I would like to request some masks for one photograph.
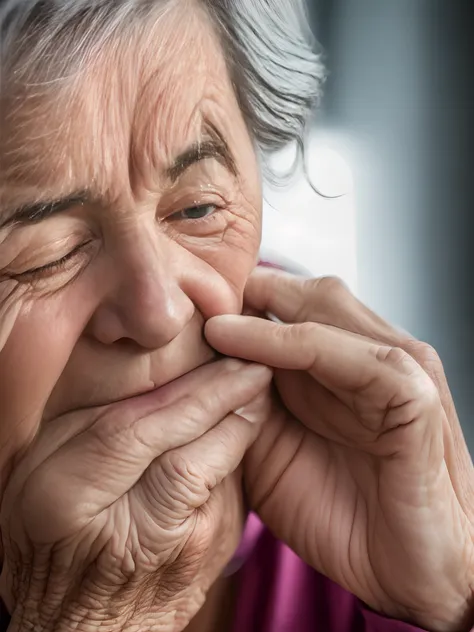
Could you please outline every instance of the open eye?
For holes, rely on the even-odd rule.
[[[217,205],[213,204],[204,204],[190,207],[183,210],[175,213],[170,216],[170,219],[174,221],[197,221],[205,219],[213,214],[218,209]]]

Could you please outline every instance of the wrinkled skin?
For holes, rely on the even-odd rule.
[[[143,396],[96,409],[72,413],[49,422],[39,434],[11,476],[2,506],[2,534],[5,547],[2,595],[13,615],[12,630],[96,630],[99,620],[107,631],[183,630],[202,606],[206,595],[238,543],[243,514],[238,474],[233,476],[271,410],[267,388],[272,374],[268,368],[227,359],[209,364],[159,390]]]
[[[13,615],[12,630],[88,632],[100,627],[108,632],[181,632],[192,618],[188,632],[215,632],[212,615],[207,626],[194,616],[235,549],[245,516],[240,463],[245,453],[245,483],[251,503],[272,530],[312,564],[380,611],[444,632],[467,629],[472,608],[472,469],[438,359],[417,342],[400,336],[345,293],[324,282],[297,283],[256,276],[248,284],[245,302],[261,316],[268,310],[295,326],[282,326],[258,318],[230,320],[222,315],[241,313],[244,289],[257,260],[261,226],[261,190],[255,153],[232,90],[219,47],[203,15],[179,7],[120,47],[115,41],[99,52],[84,76],[61,90],[49,82],[5,96],[1,110],[0,213],[3,219],[9,209],[49,201],[89,189],[87,197],[46,218],[0,228],[0,477],[3,559],[0,592]],[[277,367],[275,382],[281,400],[269,400],[270,371],[216,358],[218,352]],[[170,169],[177,156],[198,142],[207,143],[198,163]]]
[[[180,630],[201,605],[209,585],[215,580],[239,543],[244,517],[238,461],[254,437],[257,427],[228,414],[253,400],[257,394],[242,372],[235,372],[229,392],[236,396],[220,404],[220,371],[200,367],[217,357],[202,335],[204,321],[214,315],[240,312],[245,283],[257,260],[261,228],[261,187],[255,152],[232,89],[219,47],[204,15],[177,8],[121,46],[113,41],[98,54],[84,76],[61,90],[49,81],[30,90],[18,86],[15,98],[1,94],[0,213],[37,202],[48,202],[89,188],[88,198],[44,219],[3,226],[0,230],[0,460],[4,561],[0,591],[21,630],[28,624],[68,630],[68,622],[57,619],[60,606],[69,618],[81,616],[85,630],[92,616],[101,616],[113,630],[134,626],[145,632],[157,616],[164,630]],[[148,401],[147,415],[157,414],[169,433],[166,444],[178,448],[178,463],[186,463],[180,498],[172,468],[163,464],[165,444],[147,428],[138,435],[147,450],[132,441],[144,405],[139,395],[178,379],[180,396],[164,410],[159,392]],[[186,520],[178,534],[149,546],[151,524],[170,498],[176,499],[172,521]],[[190,442],[221,422],[225,425],[200,443],[199,460],[181,455],[183,427],[195,421]],[[34,576],[49,580],[50,592],[23,575],[32,562],[32,550],[43,558]],[[148,477],[162,481],[161,499],[139,494]],[[113,598],[123,586],[125,576],[129,579],[123,613]],[[79,570],[91,566],[101,570],[97,576],[91,569],[87,585],[78,584]],[[199,161],[176,158],[201,142]],[[122,562],[126,571],[109,568],[111,548]],[[87,612],[96,595],[105,604],[101,613]],[[226,457],[210,472],[211,455],[222,453]],[[180,385],[179,378],[198,368],[197,377]],[[268,382],[268,376],[255,383],[262,394]],[[47,557],[51,547],[62,554],[57,558]],[[142,487],[131,489],[143,474]],[[161,460],[148,471],[153,456]],[[99,548],[110,554],[96,558]],[[67,563],[74,556],[76,567]]]
[[[262,314],[269,312],[287,324],[279,324],[250,316],[220,316],[206,323],[207,339],[221,352],[275,367],[275,382],[282,401],[280,410],[267,425],[246,456],[245,479],[250,503],[273,532],[315,568],[328,575],[375,610],[435,632],[469,631],[474,622],[474,481],[473,468],[439,358],[432,348],[395,330],[360,303],[337,279],[303,280],[277,271],[256,270],[248,284],[246,294],[247,309]]]

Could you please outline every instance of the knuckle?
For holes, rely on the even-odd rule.
[[[423,367],[441,367],[442,363],[438,352],[429,344],[425,342],[417,340],[412,340],[407,345],[407,350],[414,359]]]
[[[417,382],[417,385],[420,398],[427,408],[434,408],[440,406],[440,398],[438,390],[435,384],[427,374],[423,372]]]
[[[303,283],[303,296],[305,299],[299,311],[299,320],[302,321],[308,320],[313,320],[325,322],[332,322],[335,316],[339,315],[339,311],[345,311],[348,303],[352,295],[345,283],[339,277],[333,276],[318,277],[320,278],[306,279]]]
[[[410,341],[405,347],[409,353],[434,383],[436,387],[442,391],[446,390],[448,388],[443,364],[437,351],[429,344],[415,339]]]
[[[202,492],[203,484],[202,474],[196,464],[183,456],[178,449],[171,450],[161,459],[160,464],[165,481],[164,486],[168,491],[168,495],[173,497],[176,500],[189,501],[189,497],[200,496]]]
[[[180,403],[182,414],[188,423],[199,425],[208,413],[210,408],[208,398],[201,394],[190,395],[192,394],[186,394],[182,399]]]
[[[376,353],[378,359],[393,368],[403,379],[404,388],[406,395],[416,406],[420,413],[436,408],[440,402],[439,392],[435,384],[431,378],[423,369],[417,361],[405,350],[399,347],[379,346]]]
[[[163,469],[171,480],[183,480],[189,478],[190,469],[188,460],[186,460],[177,448],[166,453],[165,457],[162,461],[162,467]],[[190,478],[193,478],[192,474]]]
[[[291,278],[291,280],[287,280],[287,284],[292,286],[288,293],[291,298],[292,310],[295,316],[291,319],[295,322],[303,322],[310,318],[313,300],[316,295],[316,291],[314,285],[314,279],[309,279]]]
[[[412,357],[403,349],[399,347],[381,345],[376,348],[375,352],[377,360],[389,365],[394,368],[410,374],[413,372],[415,364]]]
[[[287,330],[287,334],[291,337],[295,337],[303,342],[307,342],[308,338],[312,336],[317,326],[315,323],[309,322],[305,322],[294,326],[290,326]]]
[[[284,344],[289,344],[290,346],[305,347],[313,335],[315,329],[318,325],[312,322],[306,320],[300,323],[288,325],[283,325],[275,329],[276,343],[280,342]]]
[[[410,382],[410,391],[411,400],[414,404],[414,418],[424,418],[430,422],[437,418],[434,413],[440,409],[440,399],[438,391],[435,385],[426,373],[420,370],[420,374]]]
[[[94,436],[94,439],[105,449],[109,451],[115,451],[124,445],[128,445],[130,438],[130,431],[133,421],[131,414],[127,414],[117,415],[111,410],[98,418],[90,429]]]
[[[308,282],[312,285],[312,289],[331,299],[339,298],[342,296],[347,296],[350,292],[347,285],[340,277],[334,276],[325,276],[315,279],[310,279]]]

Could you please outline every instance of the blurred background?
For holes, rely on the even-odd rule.
[[[436,347],[442,358],[472,454],[474,450],[474,394],[474,311],[471,293],[474,258],[473,184],[474,180],[474,31],[469,2],[461,0],[308,0],[313,29],[325,52],[329,74],[324,102],[307,139],[306,174],[300,173],[284,187],[266,186],[263,252],[277,253],[316,274],[334,274],[342,277],[362,300],[387,319]],[[284,171],[294,158],[293,147],[275,157],[274,168]]]

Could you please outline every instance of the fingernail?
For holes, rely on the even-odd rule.
[[[243,418],[252,424],[261,423],[263,422],[267,415],[268,392],[262,393],[248,404],[235,411],[235,414]]]
[[[244,419],[250,423],[255,424],[261,422],[261,414],[257,413],[259,412],[250,410],[249,407],[243,407],[234,412],[235,414]]]

